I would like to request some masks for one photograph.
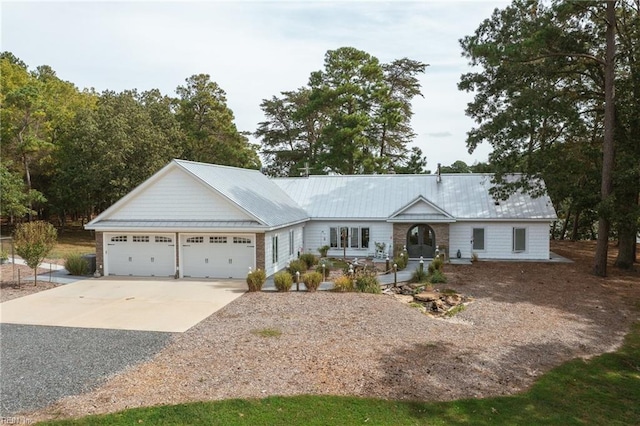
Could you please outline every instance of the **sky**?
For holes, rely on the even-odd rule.
[[[192,75],[206,73],[223,89],[239,130],[253,132],[265,118],[259,106],[262,100],[306,85],[311,72],[323,69],[325,52],[347,46],[363,50],[385,63],[405,57],[430,65],[420,77],[423,96],[414,100],[412,126],[417,135],[412,146],[419,146],[427,158],[427,168],[434,170],[437,163],[448,165],[459,159],[469,164],[486,160],[491,148],[486,144],[480,145],[472,155],[466,149],[466,133],[474,127],[474,121],[465,115],[465,105],[473,99],[473,94],[459,91],[457,85],[461,75],[473,70],[462,56],[459,39],[474,32],[483,20],[490,17],[494,9],[504,7],[510,2],[502,0],[384,2],[378,1],[175,1],[45,2],[0,0],[1,26],[0,50],[12,52],[32,69],[40,65],[50,65],[61,79],[72,82],[79,88],[121,91],[131,89],[142,91],[156,88],[166,95],[175,96],[175,89]]]

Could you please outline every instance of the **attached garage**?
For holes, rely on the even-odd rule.
[[[109,275],[138,276],[174,276],[176,269],[176,254],[175,236],[171,234],[142,234],[106,233],[104,237],[106,268],[105,272]]]
[[[250,268],[255,266],[255,235],[217,234],[182,234],[180,238],[180,256],[182,267],[182,276],[187,277],[218,278],[245,278]]]

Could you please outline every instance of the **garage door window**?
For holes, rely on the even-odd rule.
[[[147,243],[151,240],[149,240],[149,236],[133,236],[133,242],[143,242]]]
[[[155,236],[155,242],[158,243],[170,243],[172,242],[172,238],[163,236]]]
[[[226,244],[227,242],[227,237],[219,236],[213,236],[209,238],[209,242],[215,244]]]
[[[251,244],[251,240],[250,238],[238,237],[234,237],[233,239],[233,243],[236,244]]]
[[[127,242],[127,236],[114,236],[112,237],[111,238],[111,242]]]
[[[203,243],[204,241],[204,237],[200,236],[196,237],[190,237],[186,239],[186,243]]]

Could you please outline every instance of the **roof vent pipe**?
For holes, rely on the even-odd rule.
[[[441,178],[441,163],[437,163],[437,167],[436,174],[437,175],[436,179],[437,183],[440,183],[442,179]]]

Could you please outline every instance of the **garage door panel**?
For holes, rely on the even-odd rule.
[[[254,263],[255,246],[253,242],[254,238],[249,236],[215,235],[186,235],[181,237],[182,245],[182,254],[183,276],[188,277],[225,278],[244,278]]]
[[[173,236],[147,234],[149,235],[120,235],[108,238],[107,248],[108,275],[154,276],[173,276],[175,272],[175,245]]]

